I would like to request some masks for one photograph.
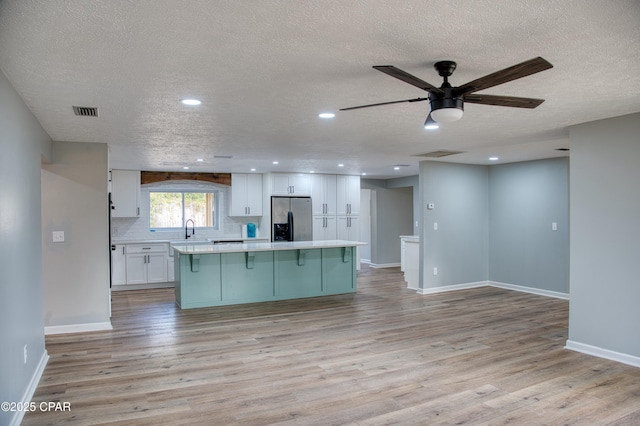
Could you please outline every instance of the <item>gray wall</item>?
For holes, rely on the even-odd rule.
[[[12,401],[17,402],[30,397],[30,382],[38,372],[40,362],[46,362],[43,325],[42,258],[40,241],[41,231],[41,213],[40,180],[41,158],[51,156],[51,141],[38,122],[15,91],[2,72],[0,72],[0,242],[0,340],[0,401]],[[0,411],[0,424],[6,425],[17,419],[20,413]],[[27,364],[24,363],[23,351],[26,344],[28,355]]]
[[[44,326],[73,326],[98,323],[109,326],[110,316],[108,210],[108,148],[107,144],[63,142],[53,142],[53,162],[43,165],[42,176],[42,230],[44,309]],[[52,231],[65,231],[65,242],[52,243]]]
[[[488,167],[428,161],[422,161],[420,165],[420,207],[422,224],[420,254],[422,261],[419,287],[425,289],[473,282],[486,281],[488,277]],[[431,210],[427,209],[427,203],[433,203],[435,208]],[[434,267],[438,267],[438,276],[433,274]],[[438,223],[438,230],[434,230],[434,223]]]
[[[570,128],[571,155],[570,188],[571,243],[569,340],[575,342],[633,356],[640,357],[640,307],[640,188],[640,113],[626,116],[579,125]]]
[[[400,263],[400,235],[413,235],[413,190],[409,187],[387,189],[385,180],[361,180],[361,189],[371,189],[371,224],[372,228],[371,237],[371,264],[381,266]]]
[[[420,195],[419,184],[419,175],[411,176],[390,179],[386,180],[385,187],[390,189],[393,188],[411,188],[413,193],[413,213],[412,226],[413,232],[406,235],[419,235],[419,229],[420,208],[419,199]]]
[[[558,158],[545,160],[496,165],[489,168],[489,279],[493,281],[569,294],[569,158]],[[552,222],[557,223],[557,231],[552,230]]]

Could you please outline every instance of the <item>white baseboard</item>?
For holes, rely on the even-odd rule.
[[[490,285],[487,281],[482,281],[478,282],[466,283],[437,287],[422,289],[418,289],[418,294],[433,294],[445,292],[449,291],[462,290],[482,287]]]
[[[400,263],[396,263],[378,264],[370,263],[370,266],[373,268],[379,269],[380,268],[385,268],[400,267],[401,265]]]
[[[482,281],[478,282],[464,283],[454,285],[437,287],[424,289],[418,289],[418,294],[432,294],[450,291],[469,289],[490,286],[510,290],[550,297],[566,300],[569,300],[569,294],[523,286],[492,281]]]
[[[86,332],[99,331],[112,330],[111,322],[102,322],[98,323],[90,323],[78,324],[59,326],[45,326],[44,331],[46,335],[73,333]]]
[[[636,367],[640,367],[640,357],[630,355],[613,351],[606,349],[570,340],[566,341],[565,349],[567,349],[586,354],[622,363]]]
[[[569,300],[569,294],[547,290],[517,285],[511,284],[492,281],[488,281],[488,285],[495,287],[511,290],[529,293],[539,295],[561,299],[565,300]]]
[[[111,290],[114,291],[140,290],[144,289],[175,288],[175,282],[170,282],[150,283],[142,284],[138,284],[112,285]]]
[[[48,352],[45,350],[42,355],[40,360],[32,376],[28,386],[23,395],[22,400],[23,406],[27,406],[31,401],[36,390],[49,359]],[[10,420],[9,425],[16,426],[20,425],[25,415],[26,411],[22,410],[17,410],[14,414],[13,418]]]

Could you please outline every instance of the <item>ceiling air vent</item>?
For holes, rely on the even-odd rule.
[[[436,151],[419,154],[414,154],[414,156],[432,158],[439,158],[443,157],[457,154],[464,153],[464,151],[439,150]]]
[[[214,155],[214,159],[229,159],[233,158],[232,156],[228,155]]]
[[[73,106],[73,110],[76,116],[91,117],[98,117],[98,108],[96,107],[87,107]]]

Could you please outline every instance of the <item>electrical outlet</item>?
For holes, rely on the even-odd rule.
[[[53,231],[52,234],[52,239],[54,243],[57,242],[64,242],[65,238],[64,231]]]
[[[24,364],[27,364],[28,355],[27,346],[25,343],[23,350],[24,362]]]
[[[438,275],[438,269],[439,268],[435,267],[433,269],[433,273],[434,277],[436,275]]]

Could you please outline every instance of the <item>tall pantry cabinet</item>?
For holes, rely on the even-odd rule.
[[[359,241],[359,228],[360,224],[359,220],[360,208],[360,176],[352,176],[338,175],[336,181],[337,211],[337,240]]]
[[[311,187],[313,219],[313,240],[331,240],[335,239],[342,240],[357,241],[359,237],[360,191],[360,176],[326,175],[312,174],[311,179]]]

